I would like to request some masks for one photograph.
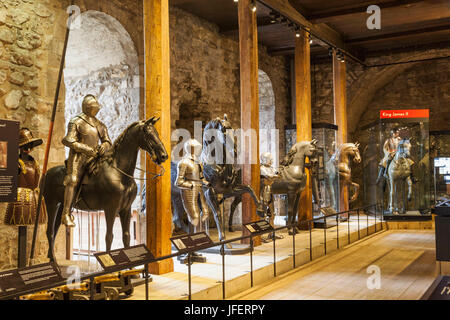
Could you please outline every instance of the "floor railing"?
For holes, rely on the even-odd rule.
[[[225,245],[234,242],[245,240],[249,240],[250,246],[250,286],[254,287],[254,266],[253,264],[254,238],[271,234],[273,245],[273,276],[277,277],[276,260],[276,232],[287,229],[292,229],[292,247],[293,269],[297,268],[296,261],[296,236],[303,233],[297,230],[296,226],[301,230],[309,232],[309,257],[311,262],[313,259],[313,237],[312,232],[315,222],[322,222],[324,231],[323,235],[324,255],[327,255],[327,221],[335,219],[336,225],[336,249],[340,248],[339,228],[344,224],[346,225],[348,237],[347,245],[351,243],[351,217],[357,216],[358,241],[361,239],[361,213],[366,213],[366,236],[369,236],[369,215],[374,215],[374,233],[377,233],[377,223],[382,221],[381,204],[375,204],[367,206],[340,212],[307,220],[296,222],[295,225],[288,225],[277,227],[272,230],[216,242],[208,246],[203,246],[200,250],[195,248],[191,249],[185,249],[169,255],[163,256],[147,261],[142,261],[131,267],[135,267],[144,265],[143,277],[145,281],[145,296],[147,301],[149,298],[149,280],[148,263],[156,262],[174,258],[183,255],[187,254],[188,282],[188,300],[192,299],[192,269],[191,259],[194,252],[220,246],[220,253],[222,257],[222,298],[226,299],[226,280]],[[13,299],[31,293],[43,291],[67,284],[66,282],[61,282],[50,285],[14,293],[10,295],[1,297],[1,299]],[[93,285],[95,277],[124,270],[119,267],[117,269],[94,273],[81,277],[80,281],[90,280]],[[94,292],[91,285],[90,299],[93,299]],[[374,214],[370,209],[374,210]]]

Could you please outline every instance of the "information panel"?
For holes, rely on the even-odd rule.
[[[185,235],[174,237],[170,239],[179,252],[180,251],[191,249],[199,250],[211,247],[214,243],[210,237],[204,232],[201,232],[190,235]]]
[[[19,128],[20,122],[0,119],[0,202],[13,202],[17,201],[17,187],[18,171]]]
[[[45,286],[48,286],[64,281],[55,263],[47,263],[34,266],[6,271],[0,273],[0,297],[17,293],[24,290],[34,289]]]
[[[450,300],[450,276],[439,276],[434,282],[423,296],[421,299],[424,300]]]
[[[127,265],[135,265],[140,263],[144,264],[152,262],[152,260],[155,260],[152,254],[145,245],[141,244],[136,246],[99,253],[93,254],[106,272],[109,269],[119,267],[126,268]]]
[[[253,234],[261,233],[263,232],[270,231],[274,231],[274,229],[267,220],[261,220],[260,221],[248,223],[243,225]]]

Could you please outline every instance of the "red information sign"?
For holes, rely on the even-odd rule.
[[[411,110],[381,110],[380,113],[380,118],[383,119],[392,119],[413,118],[429,118],[429,109],[413,109]]]

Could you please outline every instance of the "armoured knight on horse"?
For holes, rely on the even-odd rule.
[[[69,227],[75,227],[74,217],[71,213],[71,209],[74,198],[75,192],[81,181],[86,169],[86,165],[89,160],[105,154],[112,145],[105,125],[95,117],[101,108],[96,98],[92,95],[87,95],[82,102],[82,113],[76,116],[69,121],[67,135],[63,138],[62,143],[71,149],[67,161],[67,174],[64,180],[65,191],[64,196],[64,205],[62,215],[62,223]],[[102,143],[98,146],[99,141]]]
[[[391,129],[391,137],[386,140],[383,146],[384,156],[379,165],[380,166],[378,175],[376,183],[378,184],[383,178],[387,178],[387,169],[389,165],[396,153],[399,142],[402,140],[399,133],[399,128]]]

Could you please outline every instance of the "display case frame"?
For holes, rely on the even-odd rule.
[[[381,203],[383,207],[383,216],[385,220],[399,220],[422,221],[431,219],[431,192],[429,140],[429,109],[411,109],[409,110],[380,110],[380,119],[361,128],[361,134],[363,166],[363,182],[364,204],[375,203]],[[401,159],[405,157],[413,161],[410,165],[411,193],[409,193],[407,175],[402,179],[395,181],[394,176],[390,177],[388,168],[385,173],[386,177],[382,175],[381,165],[388,166],[400,165]],[[391,150],[391,157],[389,157],[390,152],[387,151],[395,139],[398,146]],[[396,162],[392,159],[397,154]]]
[[[330,123],[321,122],[321,123],[312,123],[312,137],[318,141],[317,145],[319,150],[316,167],[316,172],[318,179],[318,189],[321,200],[320,208],[317,204],[313,204],[313,213],[314,217],[326,215],[323,209],[329,208],[331,210],[325,210],[325,212],[331,212],[329,211],[339,212],[339,198],[340,193],[339,186],[339,182],[338,165],[337,161],[333,161],[336,150],[338,126]]]

